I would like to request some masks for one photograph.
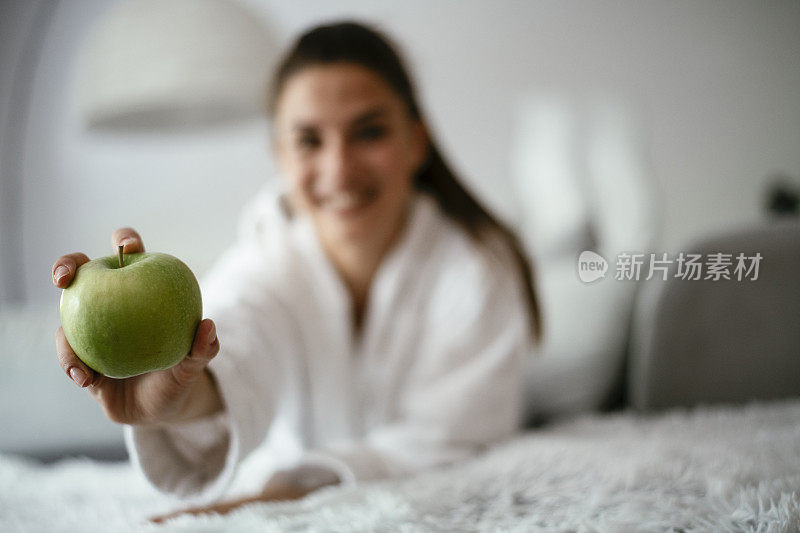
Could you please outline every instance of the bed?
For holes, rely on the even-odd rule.
[[[249,504],[226,515],[179,516],[159,525],[146,523],[148,517],[185,507],[181,502],[155,492],[127,462],[105,463],[77,457],[46,466],[15,455],[0,455],[0,532],[148,531],[180,532],[256,531],[722,531],[800,531],[800,399],[778,401],[673,409],[659,414],[643,415],[633,411],[582,416],[529,430],[467,462],[433,470],[417,476],[347,488],[327,487],[299,501]]]

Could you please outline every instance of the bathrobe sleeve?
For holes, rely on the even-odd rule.
[[[299,477],[323,467],[335,472],[343,484],[412,474],[421,470],[471,457],[493,443],[513,436],[522,422],[522,360],[528,340],[527,314],[520,280],[506,269],[465,272],[456,262],[456,270],[445,270],[430,294],[427,309],[425,334],[397,406],[395,419],[372,429],[363,439],[338,443],[310,452],[296,469]]]
[[[214,501],[221,497],[232,481],[237,464],[263,441],[273,419],[278,397],[286,392],[280,388],[289,381],[283,378],[288,326],[284,324],[286,313],[281,312],[280,303],[269,295],[264,268],[270,261],[254,241],[241,240],[224,254],[203,282],[204,315],[215,321],[221,350],[208,366],[220,392],[225,409],[223,413],[204,419],[162,427],[125,426],[124,431],[126,445],[133,463],[153,486],[162,492],[201,504]]]

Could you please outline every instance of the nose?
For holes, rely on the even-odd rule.
[[[344,188],[354,179],[356,164],[355,156],[351,148],[342,138],[329,143],[321,162],[320,175],[322,188],[327,192]]]

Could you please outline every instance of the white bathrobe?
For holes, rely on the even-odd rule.
[[[231,484],[246,458],[260,454],[263,460],[252,488],[263,486],[271,474],[289,476],[294,482],[315,486],[337,480],[344,484],[411,474],[422,469],[471,457],[492,443],[512,436],[521,424],[523,356],[527,351],[527,318],[522,281],[514,267],[508,248],[495,239],[489,253],[475,244],[461,227],[444,215],[432,197],[417,192],[410,207],[408,222],[399,240],[378,269],[369,294],[360,337],[355,337],[349,293],[322,249],[308,218],[285,216],[277,194],[263,190],[248,207],[240,222],[238,238],[203,281],[204,314],[216,323],[221,352],[208,365],[218,385],[226,411],[206,419],[159,428],[124,426],[125,439],[132,462],[158,490],[199,504],[233,495]]]

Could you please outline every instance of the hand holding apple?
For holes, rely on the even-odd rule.
[[[108,256],[85,263],[78,268],[70,286],[63,290],[60,303],[61,322],[65,334],[78,357],[92,369],[110,377],[123,378],[172,367],[189,354],[196,329],[202,317],[202,309],[200,289],[194,275],[184,263],[169,254],[143,252],[124,254],[121,246],[119,256]]]
[[[222,402],[212,376],[206,369],[208,362],[220,351],[214,323],[207,318],[192,327],[189,349],[168,367],[118,379],[94,370],[79,359],[61,327],[56,332],[56,347],[60,364],[69,377],[81,387],[87,387],[92,396],[102,405],[108,417],[115,422],[129,424],[156,424],[195,419],[222,410]],[[60,257],[53,265],[53,284],[67,290],[81,266],[89,262],[89,258],[80,252]],[[134,229],[124,228],[113,233],[112,240],[113,246],[124,245],[123,251],[127,254],[144,253],[144,244]],[[123,373],[130,370],[130,364],[117,362],[112,356],[110,365]],[[111,298],[120,295],[117,291],[111,290]],[[154,343],[151,339],[145,339],[144,346]],[[112,338],[103,342],[114,343]],[[140,343],[134,338],[131,343]],[[127,357],[135,352],[127,352]],[[85,357],[94,365],[90,357]],[[125,335],[124,331],[116,335]]]

